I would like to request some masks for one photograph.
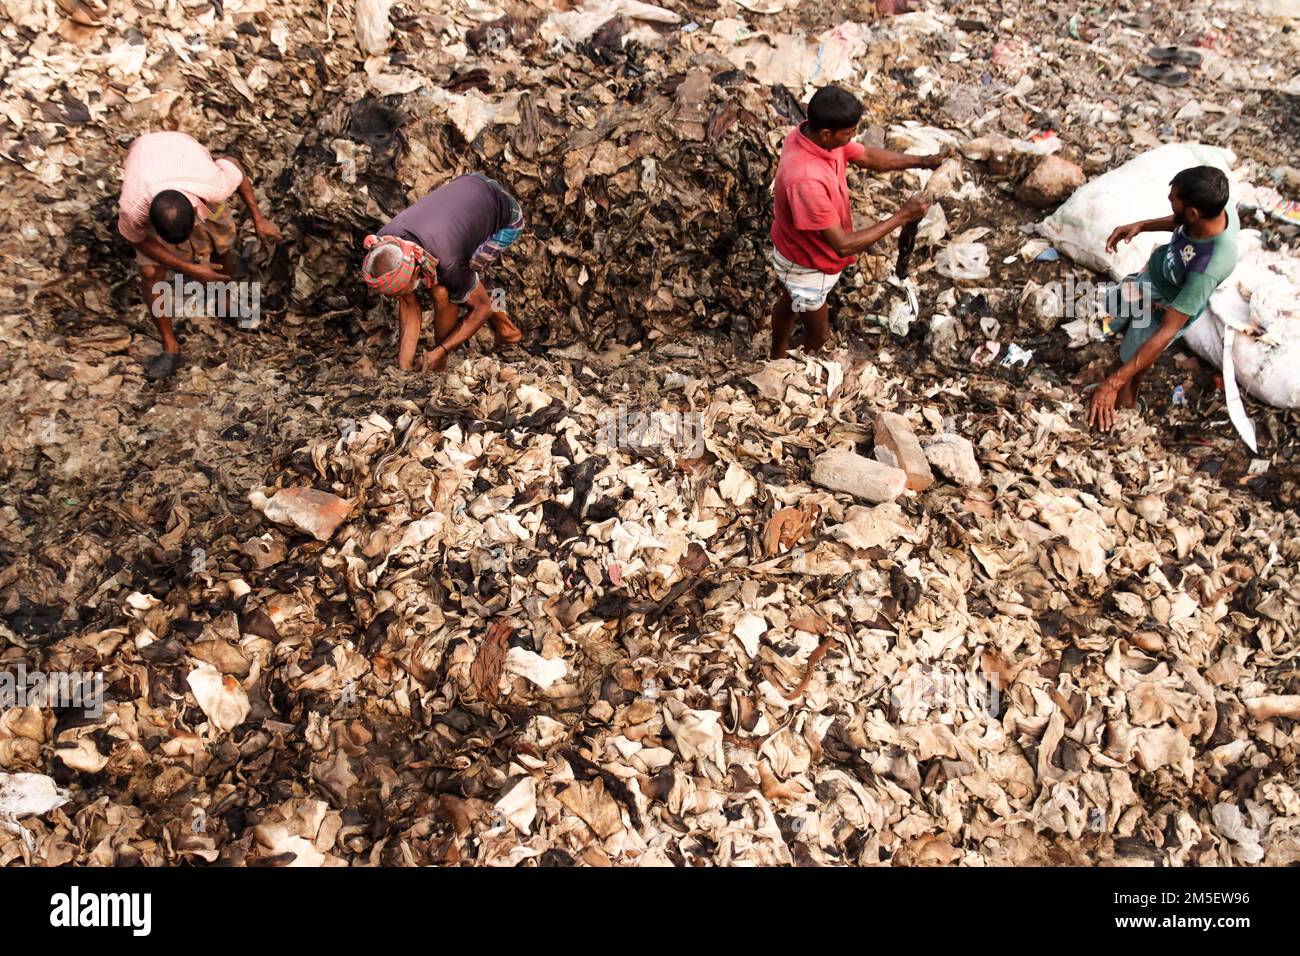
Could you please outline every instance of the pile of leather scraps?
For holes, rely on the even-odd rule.
[[[353,863],[608,864],[1289,863],[1297,858],[1300,811],[1291,781],[1298,687],[1285,662],[1297,652],[1296,518],[1226,489],[1159,446],[1152,429],[1128,418],[1121,452],[1100,454],[1065,393],[1038,378],[1016,392],[997,380],[943,380],[916,398],[907,377],[850,350],[729,370],[723,359],[682,350],[681,357],[576,351],[524,367],[467,356],[419,402],[393,395],[315,438],[273,442],[271,466],[246,489],[253,507],[211,544],[207,563],[138,591],[117,587],[100,625],[48,643],[21,635],[5,657],[101,668],[110,689],[98,721],[20,707],[0,716],[0,747],[9,771],[46,773],[73,795],[65,804],[17,820],[27,837],[0,832],[0,859],[50,862],[214,860],[309,865]],[[812,483],[812,462],[829,448],[870,456],[879,412],[894,410],[927,448],[933,436],[967,437],[978,460],[979,484],[945,478],[875,505]],[[86,773],[130,784],[88,802]],[[142,822],[166,814],[166,841]],[[337,396],[321,398],[321,414],[333,420]]]

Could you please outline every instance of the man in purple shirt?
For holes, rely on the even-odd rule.
[[[412,369],[420,331],[421,310],[415,293],[422,284],[430,288],[434,302],[435,348],[424,358],[424,370],[445,370],[447,353],[470,338],[486,322],[491,322],[497,345],[519,342],[523,335],[493,300],[480,279],[522,232],[525,225],[519,205],[498,183],[480,174],[467,174],[449,181],[398,215],[376,234],[365,238],[367,253],[361,268],[366,285],[384,294],[398,297],[400,318],[399,368]],[[459,305],[468,306],[467,318],[459,321]]]

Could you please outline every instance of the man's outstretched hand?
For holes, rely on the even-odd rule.
[[[1115,420],[1115,408],[1119,389],[1107,379],[1101,382],[1093,393],[1090,404],[1088,419],[1089,427],[1101,431],[1108,431],[1113,427]]]
[[[1142,230],[1143,223],[1135,222],[1117,227],[1111,234],[1106,243],[1106,252],[1115,253],[1118,243],[1132,241]]]
[[[925,216],[933,201],[926,193],[920,193],[909,198],[899,210],[899,216],[906,222],[918,221]]]
[[[936,169],[946,161],[958,157],[958,150],[953,146],[946,146],[939,153],[931,154],[926,157],[925,168]]]
[[[221,271],[218,265],[203,263],[190,263],[185,271],[185,275],[202,282],[226,282],[232,277]]]
[[[268,240],[277,241],[281,240],[283,237],[279,228],[269,220],[259,216],[254,222],[254,228],[256,233],[260,238]]]

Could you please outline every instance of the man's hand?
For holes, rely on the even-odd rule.
[[[944,162],[950,159],[956,158],[958,154],[956,148],[952,146],[947,146],[941,152],[926,156],[923,164],[924,168],[936,169]]]
[[[208,282],[224,282],[231,278],[222,271],[218,263],[188,263],[183,271],[186,275],[199,281]]]
[[[421,360],[421,371],[425,373],[445,371],[446,366],[447,352],[444,347],[436,344],[433,349],[426,351]]]
[[[1119,242],[1129,242],[1143,231],[1144,222],[1135,222],[1116,227],[1107,240],[1106,249],[1107,253],[1114,253]]]
[[[1090,404],[1088,419],[1089,427],[1101,431],[1107,431],[1113,427],[1115,420],[1115,407],[1119,389],[1108,377],[1100,383],[1094,392]]]
[[[254,220],[254,228],[257,235],[261,238],[267,240],[278,241],[283,238],[282,234],[279,228],[269,220],[259,215]]]
[[[919,221],[925,216],[932,203],[932,199],[928,194],[920,193],[909,198],[899,210],[897,215],[905,222]]]

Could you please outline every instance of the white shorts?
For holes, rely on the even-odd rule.
[[[790,295],[793,312],[798,313],[815,311],[823,306],[830,291],[834,288],[842,273],[830,275],[815,269],[805,267],[793,262],[784,256],[774,247],[772,259],[777,276]]]

